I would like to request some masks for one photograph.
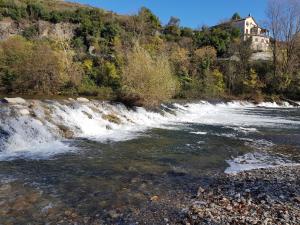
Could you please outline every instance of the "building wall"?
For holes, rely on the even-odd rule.
[[[261,36],[257,36],[253,35],[252,38],[252,49],[256,51],[268,51],[269,49],[269,43],[270,41],[268,37]]]
[[[246,19],[238,21],[233,24],[235,27],[240,29],[243,35],[244,40],[246,40],[248,38],[252,38],[252,49],[255,51],[268,51],[269,49],[269,44],[270,40],[269,37],[262,33],[262,29],[258,26],[252,17],[247,17]],[[251,34],[251,30],[255,32]]]
[[[244,34],[250,34],[252,28],[259,26],[255,23],[255,22],[252,17],[249,17],[245,19],[244,22]]]

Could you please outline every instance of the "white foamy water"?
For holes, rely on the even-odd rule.
[[[281,108],[292,107],[287,103],[282,106],[271,103],[265,103],[258,106],[247,102],[234,102],[213,104],[203,101],[198,103],[182,104],[175,104],[168,106],[162,105],[160,112],[154,112],[148,111],[143,108],[129,109],[121,104],[117,104],[113,105],[105,102],[96,101],[92,101],[88,103],[81,103],[74,101],[35,101],[31,100],[24,105],[14,105],[0,104],[0,160],[4,160],[16,157],[45,158],[66,152],[77,151],[73,147],[69,145],[66,139],[85,138],[101,142],[112,141],[122,141],[131,139],[143,135],[144,131],[154,128],[171,129],[179,129],[185,126],[189,123],[229,126],[244,132],[256,132],[257,127],[268,127],[299,126],[300,121],[292,120],[281,117],[269,116],[265,114],[257,114],[249,113],[249,110],[265,108]],[[195,134],[206,135],[205,131],[193,131]]]
[[[200,135],[206,135],[207,133],[208,132],[203,132],[200,131],[196,132],[191,132],[189,133]]]
[[[271,168],[281,166],[295,166],[300,164],[296,163],[295,163],[282,157],[278,156],[271,155],[266,153],[259,152],[255,152],[253,153],[248,153],[246,154],[227,161],[229,165],[229,166],[225,171],[225,173],[232,174],[236,174],[243,171],[247,171],[257,169],[267,168]]]

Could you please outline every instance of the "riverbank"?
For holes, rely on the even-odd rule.
[[[213,183],[206,187],[199,187],[197,195],[193,200],[187,214],[186,224],[300,224],[300,165],[288,167],[278,167],[266,169],[261,169],[244,172],[239,173],[235,175],[231,175],[221,174]]]

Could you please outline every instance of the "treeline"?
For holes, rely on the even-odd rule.
[[[157,17],[148,8],[142,8],[137,15],[129,16],[122,16],[96,8],[79,6],[59,1],[17,0],[0,0],[0,18],[10,17],[16,21],[28,21],[29,26],[19,35],[0,42],[0,92],[11,94],[72,95],[83,95],[109,99],[118,99],[128,104],[141,105],[155,105],[172,98],[216,98],[237,96],[241,98],[259,99],[266,95],[286,95],[291,98],[300,98],[299,86],[300,82],[299,65],[294,63],[293,69],[288,76],[289,81],[277,78],[284,76],[277,68],[274,74],[274,62],[252,62],[250,58],[252,53],[250,49],[251,41],[241,41],[239,30],[229,26],[216,27],[211,29],[204,27],[198,30],[182,27],[178,18],[172,17],[167,25],[163,26]],[[38,23],[39,19],[53,23],[71,23],[76,25],[74,36],[70,39],[60,37],[54,38],[40,38]],[[276,43],[278,55],[285,51]],[[279,56],[276,61],[277,65],[286,58]],[[233,55],[237,56],[239,60],[230,60]],[[228,60],[218,60],[225,57]],[[298,57],[294,62],[300,62]],[[236,19],[236,13],[232,19]]]

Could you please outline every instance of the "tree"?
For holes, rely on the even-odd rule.
[[[165,28],[165,31],[164,31],[166,35],[177,37],[180,36],[181,31],[180,30],[180,19],[176,17],[174,17],[172,16],[169,21]]]
[[[241,19],[241,18],[240,14],[236,12],[236,14],[235,12],[231,18],[232,22],[233,21]]]
[[[19,69],[20,77],[16,80],[15,87],[18,90],[22,90],[23,93],[28,93],[30,89],[31,93],[45,94],[50,94],[57,93],[62,85],[63,85],[63,81],[60,76],[61,74],[61,68],[59,63],[59,59],[47,43],[41,42],[34,46],[33,46],[31,55],[23,61],[23,65]]]
[[[201,78],[205,77],[208,72],[210,71],[211,67],[215,61],[217,56],[217,53],[214,47],[210,46],[206,46],[195,50],[192,59],[192,61],[195,67],[194,72],[197,76]]]
[[[250,71],[250,59],[253,53],[253,51],[251,47],[252,43],[252,38],[248,38],[247,40],[237,39],[232,45],[232,49],[230,50],[234,52],[232,53],[235,53],[239,60],[238,63],[239,71],[242,77],[241,77],[244,81],[248,75]]]
[[[58,94],[67,84],[73,87],[77,85],[81,82],[81,66],[77,63],[73,62],[72,56],[69,51],[65,52],[65,51],[52,46],[49,42],[40,40],[32,42],[17,36],[4,41],[0,45],[0,74],[1,82],[7,93],[36,94]]]
[[[292,78],[291,76],[295,73],[297,61],[298,61],[296,44],[297,37],[300,32],[300,2],[297,0],[269,0],[266,13],[267,15],[267,24],[269,29],[270,29],[273,40],[271,42],[272,51],[273,55],[273,82],[279,87],[281,91],[286,89],[289,85]],[[279,81],[281,84],[277,85]]]
[[[138,15],[148,26],[148,30],[150,27],[150,29],[155,30],[159,30],[161,27],[161,22],[160,22],[158,17],[156,15],[155,16],[151,10],[145,7],[142,7],[139,12]]]
[[[14,91],[14,85],[16,81],[20,75],[19,71],[20,67],[18,66],[22,66],[24,61],[30,56],[32,46],[30,42],[26,41],[23,37],[16,36],[0,43],[0,76],[2,85],[4,90],[8,93]]]
[[[223,76],[223,74],[217,69],[213,70],[213,71],[206,74],[204,86],[204,92],[206,96],[211,97],[218,97],[222,95],[224,93],[225,87]]]
[[[151,106],[155,106],[169,99],[175,95],[177,88],[177,79],[173,76],[171,67],[167,57],[161,54],[160,55],[152,56],[143,48],[138,44],[140,43],[135,43],[133,49],[127,55],[127,65],[123,69],[121,85],[122,83],[122,91],[121,96],[122,101],[128,104]]]
[[[226,27],[221,27],[210,29],[204,29],[195,33],[195,44],[196,44],[198,48],[205,46],[213,46],[217,51],[218,56],[223,56],[227,54],[229,48],[231,43],[236,39],[240,37],[240,33],[239,29],[229,26],[224,26]]]
[[[246,88],[247,92],[249,92],[252,96],[256,96],[261,94],[261,89],[264,85],[263,84],[260,80],[258,76],[258,75],[255,70],[251,68],[249,75],[243,82]]]

